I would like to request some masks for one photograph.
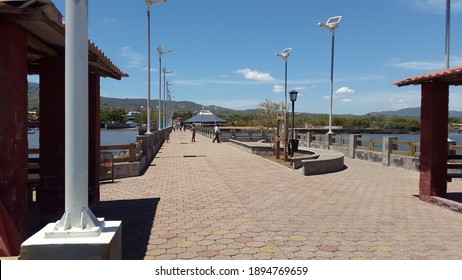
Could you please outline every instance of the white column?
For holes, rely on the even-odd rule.
[[[65,231],[70,230],[77,231],[99,226],[100,222],[91,212],[88,207],[88,112],[88,17],[88,0],[66,0],[65,73],[65,213],[57,225],[57,231]]]

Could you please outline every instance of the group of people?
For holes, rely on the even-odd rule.
[[[186,126],[178,126],[174,124],[173,127],[173,131],[176,131],[178,129],[180,131],[186,131]]]
[[[219,142],[220,144],[220,128],[216,125],[215,124],[214,131],[214,137],[212,141],[214,144],[216,140],[218,144]],[[192,133],[192,137],[191,141],[194,142],[195,142],[196,128],[194,124],[193,124],[191,128]]]

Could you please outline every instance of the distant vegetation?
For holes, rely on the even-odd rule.
[[[258,104],[257,108],[250,110],[234,110],[213,105],[205,106],[193,102],[185,101],[172,101],[174,112],[174,119],[179,118],[184,121],[195,115],[204,109],[210,110],[216,115],[225,120],[229,123],[233,123],[239,126],[255,126],[270,127],[275,126],[277,108],[279,107],[279,103],[270,100],[266,100]],[[333,115],[332,121],[334,126],[343,126],[344,128],[361,129],[398,129],[416,132],[420,129],[420,108],[409,108],[403,110],[388,112],[377,112],[364,115]],[[101,121],[105,123],[118,122],[126,122],[125,114],[131,111],[137,111],[141,112],[139,119],[134,121],[141,123],[145,123],[146,117],[146,99],[119,99],[115,98],[101,97]],[[296,113],[295,120],[295,127],[304,128],[305,125],[312,126],[328,126],[328,114]],[[29,110],[38,111],[39,105],[39,85],[35,83],[29,83]],[[462,123],[462,113],[450,111],[449,123]],[[158,105],[158,100],[151,100],[151,106],[156,109]],[[157,113],[151,114],[153,122],[157,122]]]

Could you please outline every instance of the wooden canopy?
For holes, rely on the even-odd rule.
[[[51,0],[28,0],[24,1],[5,1],[0,3],[0,23],[11,23],[21,27],[27,32],[27,44],[28,74],[39,74],[40,70],[40,59],[45,56],[50,57],[63,57],[65,46],[65,26],[62,15],[58,10]],[[97,74],[102,77],[108,77],[120,80],[123,77],[129,76],[113,63],[93,42],[89,41],[88,45],[89,51],[89,71]]]

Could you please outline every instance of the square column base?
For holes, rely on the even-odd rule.
[[[105,221],[105,225],[102,229],[100,235],[96,237],[75,236],[69,237],[45,237],[45,233],[53,230],[55,223],[50,223],[38,232],[21,244],[19,260],[122,260],[122,221]]]

